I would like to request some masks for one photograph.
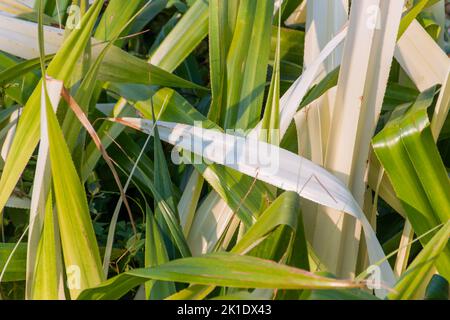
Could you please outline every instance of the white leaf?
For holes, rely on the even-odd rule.
[[[386,258],[371,226],[355,200],[344,184],[340,180],[318,165],[291,152],[258,140],[225,134],[218,131],[200,128],[182,124],[163,122],[157,122],[161,139],[179,148],[196,154],[209,161],[226,166],[287,191],[295,191],[302,197],[322,205],[350,214],[361,222],[367,242],[370,262],[374,264]],[[142,131],[151,135],[155,122],[138,118],[120,118],[112,120]],[[384,282],[392,286],[395,278],[389,263],[385,260],[380,266]]]

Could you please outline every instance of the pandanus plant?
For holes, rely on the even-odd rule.
[[[3,299],[119,299],[125,296],[136,299],[377,299],[447,298],[450,277],[450,211],[449,154],[450,60],[446,54],[445,1],[329,0],[198,0],[192,1],[140,0],[124,1],[46,0],[26,1],[0,0],[0,204],[2,235],[0,246],[0,294]]]

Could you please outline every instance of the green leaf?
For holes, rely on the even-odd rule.
[[[435,274],[432,278],[427,287],[425,295],[425,300],[448,300],[449,298],[449,282],[443,277],[439,275]]]
[[[420,0],[412,7],[402,19],[399,29],[398,35],[398,39],[400,38],[409,26],[416,18],[422,11],[424,9],[434,1],[435,2],[434,0]]]
[[[231,23],[235,18],[236,13],[233,9],[236,5],[236,1],[220,0],[210,0],[209,9],[209,45],[210,71],[212,100],[208,116],[213,122],[218,122],[223,111],[226,106],[226,61],[233,30],[235,26]]]
[[[254,247],[258,245],[261,240],[272,232],[277,228],[281,226],[286,226],[290,228],[292,235],[295,235],[300,215],[299,198],[298,194],[294,192],[285,192],[276,199],[261,215],[258,219],[248,230],[230,252],[244,254]],[[272,259],[272,257],[264,254],[264,252],[260,252],[259,258]]]
[[[114,0],[109,1],[109,2],[100,22],[99,22],[96,30],[94,36],[96,39],[105,41],[109,40],[113,40],[119,47],[123,44],[124,40],[117,41],[116,36],[117,33],[127,32],[131,26],[127,23],[130,20],[143,4],[143,1],[139,0],[130,1]],[[123,29],[124,25],[128,25],[124,31]]]
[[[5,165],[0,181],[0,211],[5,205],[19,178],[30,158],[39,141],[39,130],[41,85],[39,83],[24,108],[22,116],[17,128],[16,134],[7,159]],[[78,60],[81,56],[87,43],[90,39],[91,32],[95,24],[96,19],[103,5],[103,0],[97,0],[84,17],[81,23],[81,28],[76,30],[70,34],[48,67],[47,74],[52,77],[62,81],[66,84],[71,79],[72,73],[75,69]]]
[[[281,25],[278,26],[277,41],[276,52],[275,54],[274,65],[271,82],[266,103],[264,114],[263,116],[261,129],[262,139],[267,142],[276,145],[280,144],[279,128],[280,130],[280,120],[279,116],[280,110],[280,66],[281,38]]]
[[[47,104],[47,114],[50,158],[53,182],[53,187],[58,215],[63,253],[66,268],[73,272],[75,277],[80,277],[74,280],[77,285],[70,289],[72,298],[76,298],[81,290],[97,285],[103,278],[98,246],[93,227],[84,187],[81,182],[70,155],[69,149],[67,145],[55,114],[50,104]]]
[[[445,168],[431,133],[427,110],[433,100],[435,93],[434,87],[420,95],[412,107],[404,106],[396,110],[391,121],[386,126],[373,140],[374,150],[385,170],[406,212],[408,218],[416,234],[420,236],[437,226],[448,221],[450,217],[450,182]],[[450,280],[450,247],[446,247],[442,255],[437,262],[437,268],[444,277]],[[421,242],[424,246],[430,241],[431,235],[421,237]]]
[[[130,83],[185,88],[203,90],[208,90],[208,89],[172,74],[159,67],[151,64],[144,60],[138,58],[117,47],[113,46],[109,51],[100,67],[99,74],[99,80],[120,83]],[[99,45],[94,47],[94,58],[103,49],[105,45]]]
[[[310,104],[321,96],[330,89],[336,86],[338,82],[340,68],[338,67],[326,75],[318,84],[313,86],[308,92],[300,104],[300,109]]]
[[[150,279],[200,284],[241,288],[292,289],[318,288],[320,289],[361,287],[362,285],[351,281],[337,280],[318,276],[303,270],[252,257],[222,253],[208,255],[200,257],[175,260],[163,265],[145,269],[138,269],[127,272],[106,281],[96,288],[84,291],[79,298],[83,300],[98,299],[118,299],[135,286]]]
[[[437,40],[442,30],[441,26],[433,19],[433,15],[431,13],[425,12],[421,12],[423,13],[419,14],[418,19],[419,22],[433,39]]]
[[[281,80],[286,82],[290,85],[301,75],[303,68],[303,62],[304,44],[305,32],[281,27],[280,30],[280,72]],[[269,60],[269,64],[273,67],[277,50],[278,38],[278,27],[272,26],[271,49]]]
[[[26,279],[26,273],[27,243],[19,243],[17,248],[14,254],[9,262],[2,279],[1,283],[11,282],[22,281]],[[11,254],[13,250],[16,245],[15,243],[0,243],[0,270],[3,270],[6,261]],[[119,258],[126,252],[122,249],[114,248],[112,254],[112,259],[114,260]],[[100,251],[103,255],[105,249],[104,247],[100,247]]]
[[[53,210],[53,206],[51,193],[50,192],[46,204],[45,215],[41,240],[39,244],[38,251],[36,255],[36,259],[34,281],[32,284],[32,299],[39,300],[56,300],[59,298],[60,280],[61,270],[57,269],[59,265],[57,261],[59,248],[58,247],[60,244],[56,237],[55,230],[55,217]]]
[[[406,271],[399,280],[395,287],[393,293],[388,294],[388,298],[394,300],[398,300],[419,299],[423,297],[418,296],[420,287],[423,283],[423,280],[432,269],[438,258],[447,247],[448,250],[448,240],[450,236],[450,220],[438,231],[414,260]]]
[[[226,87],[226,110],[222,111],[222,122],[224,128],[243,129],[253,128],[259,121],[263,102],[268,63],[270,51],[270,43],[273,8],[273,1],[240,1],[235,28],[229,50],[227,54]]]
[[[377,297],[370,293],[361,289],[350,289],[346,290],[313,290],[308,297],[308,300],[379,300]]]
[[[2,283],[4,282],[21,281],[25,280],[25,270],[27,255],[27,249],[26,244],[22,245],[19,244],[19,246],[15,253],[9,262],[2,279]],[[0,270],[4,271],[3,270],[5,266],[7,260],[16,245],[17,244],[11,243],[0,243]]]
[[[98,162],[101,157],[101,154],[97,147],[92,140],[85,148],[85,156],[81,171],[81,175],[82,181],[86,181],[91,173],[95,168]],[[102,123],[102,124],[97,131],[103,146],[107,149],[113,142],[117,137],[119,137],[123,130],[122,126],[117,124],[106,121]],[[115,105],[115,109],[119,109],[118,113],[122,116],[131,115],[135,113],[132,107],[128,105],[124,99],[122,99]],[[148,161],[143,161],[144,163],[148,163]],[[140,150],[138,150],[137,153],[138,155]],[[117,153],[112,153],[113,156]]]
[[[150,208],[146,205],[146,224],[145,247],[145,267],[151,267],[167,263],[169,260],[163,238],[158,225],[154,218]],[[169,282],[150,281],[146,283],[146,295],[148,299],[159,300],[163,299],[172,294],[175,293],[175,287],[173,283]]]
[[[189,9],[171,32],[167,35],[163,41],[158,47],[156,51],[152,53],[150,63],[170,72],[174,71],[186,58],[195,48],[208,34],[208,0],[197,0]]]
[[[40,57],[35,59],[27,60],[12,66],[9,68],[0,72],[0,86],[4,86],[10,82],[16,79],[24,76],[28,73],[36,69],[40,66]],[[49,55],[44,58],[45,63],[53,59],[54,55]]]
[[[156,210],[155,214],[156,220],[159,223],[165,237],[173,238],[174,241],[180,251],[182,257],[186,257],[191,256],[190,250],[187,244],[181,227],[178,213],[174,198],[170,175],[159,136],[158,128],[155,125],[154,129],[154,179],[155,191],[160,195],[161,199],[155,199],[155,204]],[[165,202],[166,206],[159,202],[162,200]],[[155,118],[155,114],[153,114],[153,118]]]
[[[248,252],[249,255],[275,261],[306,270],[310,269],[308,258],[308,251],[303,222],[300,210],[300,197],[294,192],[284,192],[264,211],[255,223],[242,237],[231,251],[235,253],[241,253]],[[277,290],[277,299],[298,299],[302,291],[294,290]]]
[[[264,211],[258,219],[245,233],[231,250],[232,253],[239,254],[248,254],[253,256],[276,261],[282,260],[283,263],[300,268],[305,270],[309,270],[309,264],[307,258],[307,246],[303,228],[303,222],[301,218],[299,205],[300,197],[294,192],[284,192]],[[175,299],[194,299],[205,298],[208,294],[214,290],[214,287],[206,287],[195,285],[181,291],[170,298]]]
[[[143,12],[139,14],[134,23],[133,23],[129,33],[134,34],[138,32],[142,31],[143,28],[157,16],[162,11],[166,8],[168,0],[152,0],[150,4],[145,8]]]
[[[26,63],[0,53],[0,67],[4,82],[4,92],[7,98],[11,99],[20,105],[24,105],[38,83],[39,79],[35,72],[28,72],[25,76],[24,72],[18,71],[23,69],[23,66],[18,66],[23,63],[28,64]],[[33,60],[33,68],[38,68],[39,66],[40,60]]]
[[[206,0],[197,0],[167,37],[158,46],[149,60],[150,67],[155,66],[170,72],[174,71],[198,45],[201,40],[207,36],[208,30],[208,5]],[[153,93],[147,94],[148,86],[131,86],[123,84],[118,84],[114,86],[115,92],[127,99],[131,97],[126,95],[134,95],[133,101],[137,102],[136,95],[142,100],[148,99]],[[88,146],[88,154],[86,162],[82,171],[83,181],[93,169],[101,156],[93,143]],[[109,124],[105,123],[100,133],[103,144],[106,148],[111,142],[109,136],[116,137],[122,132],[123,127],[116,124]],[[138,75],[143,79],[148,79],[148,66],[143,67],[140,63],[135,62],[136,67],[133,71],[134,75],[130,75],[127,79],[133,78]],[[117,105],[122,106],[126,103],[126,99],[120,99]],[[147,116],[151,117],[149,109],[145,109]],[[151,4],[146,8],[152,8]],[[115,68],[118,66],[110,64]],[[108,61],[108,54],[105,59]],[[142,67],[144,71],[138,69]],[[125,114],[122,116],[127,116],[130,114]],[[121,61],[118,68],[122,65]],[[130,74],[129,70],[125,71]],[[143,95],[142,91],[146,91]],[[160,78],[157,75],[156,79]]]

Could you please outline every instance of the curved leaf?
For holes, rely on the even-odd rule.
[[[415,104],[410,108],[406,105],[397,109],[393,119],[386,126],[373,140],[374,151],[385,169],[398,197],[401,201],[410,222],[416,234],[420,236],[442,223],[446,223],[450,218],[450,181],[432,135],[428,118],[427,109],[433,101],[435,93],[435,87],[421,94]],[[447,247],[437,263],[438,269],[445,278],[450,279],[450,247]],[[422,237],[420,242],[424,245],[430,241],[431,235]]]
[[[223,254],[213,254],[195,258],[186,258],[172,261],[163,265],[145,269],[136,269],[122,274],[106,281],[96,288],[85,290],[78,298],[82,300],[100,299],[115,299],[119,298],[136,286],[148,280],[158,280],[242,288],[295,289],[316,288],[320,289],[333,288],[349,288],[362,287],[362,284],[349,281],[337,280],[318,276],[302,270],[253,257],[221,253]]]
[[[414,260],[398,282],[394,288],[394,292],[389,294],[388,293],[388,298],[394,300],[400,300],[417,299],[422,298],[417,295],[422,284],[423,280],[430,271],[438,258],[446,247],[450,236],[450,220],[435,235],[427,244],[417,257]]]

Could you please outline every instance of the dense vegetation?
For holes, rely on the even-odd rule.
[[[381,0],[109,0],[0,0],[0,299],[8,299],[368,299],[448,299],[450,275],[450,180],[450,91],[447,23],[444,0],[387,1]]]

